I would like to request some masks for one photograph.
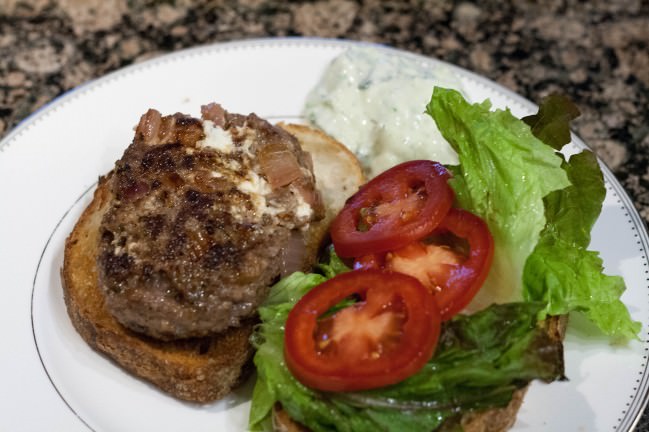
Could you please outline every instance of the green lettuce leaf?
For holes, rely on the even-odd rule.
[[[250,429],[254,431],[270,430],[272,408],[278,401],[292,418],[306,425],[313,431],[432,431],[467,411],[507,405],[516,389],[525,386],[530,380],[538,378],[549,381],[563,377],[563,362],[560,342],[551,340],[544,329],[537,325],[537,316],[542,304],[522,303],[494,306],[471,316],[459,316],[444,325],[436,355],[419,373],[396,385],[382,389],[353,393],[323,393],[304,386],[294,378],[286,367],[283,356],[283,328],[290,310],[303,294],[328,278],[320,274],[295,273],[272,287],[269,302],[260,308],[261,323],[252,338],[257,351],[254,359],[258,375],[253,395],[250,417]],[[348,269],[333,257],[330,262],[321,266],[320,270],[333,276]]]
[[[532,133],[543,142],[559,151],[563,146],[571,141],[570,126],[570,122],[579,116],[580,112],[577,106],[566,96],[557,94],[553,94],[543,99],[540,105],[538,113],[521,119],[530,126]]]
[[[552,340],[546,331],[536,326],[538,313],[544,307],[542,303],[522,302],[494,305],[472,315],[459,315],[444,324],[436,354],[420,372],[398,384],[387,388],[365,392],[365,396],[373,396],[398,400],[426,401],[439,407],[468,409],[483,408],[490,403],[490,398],[485,398],[484,394],[505,392],[510,397],[513,390],[519,387],[521,382],[528,382],[533,379],[541,379],[549,382],[563,377],[563,360],[562,343]]]
[[[253,345],[257,350],[254,360],[258,376],[253,393],[249,421],[250,431],[273,430],[268,428],[270,424],[270,416],[273,405],[279,400],[279,390],[296,386],[301,386],[286,369],[283,357],[283,327],[290,310],[301,297],[312,288],[328,279],[321,274],[307,274],[296,272],[285,278],[272,287],[268,298],[263,306],[259,308],[259,313],[262,323],[252,336],[251,341]]]
[[[330,245],[326,251],[325,261],[322,262],[316,265],[316,269],[328,278],[332,278],[337,275],[351,270],[336,254],[333,245]]]
[[[641,325],[632,321],[626,307],[619,299],[626,286],[620,277],[605,275],[598,253],[587,250],[592,228],[600,213],[605,194],[604,180],[595,156],[587,150],[566,160],[557,151],[570,141],[569,122],[579,114],[578,109],[565,97],[555,95],[544,100],[537,114],[518,120],[507,111],[490,111],[489,102],[470,105],[457,91],[436,88],[427,109],[444,136],[458,153],[460,165],[451,168],[455,176],[451,182],[460,206],[478,214],[486,220],[494,237],[495,245],[494,263],[488,279],[471,306],[479,309],[492,302],[516,301],[521,299],[545,303],[540,316],[565,314],[574,311],[581,311],[606,334],[620,340],[636,337]]]
[[[562,160],[551,147],[546,145],[534,136],[527,125],[512,115],[509,110],[490,111],[490,103],[469,104],[458,91],[436,87],[427,108],[428,114],[432,116],[442,134],[458,154],[460,165],[451,168],[454,176],[450,183],[455,191],[459,206],[478,214],[486,221],[494,237],[495,247],[492,269],[486,282],[474,300],[474,306],[479,309],[493,302],[501,303],[522,300],[522,275],[526,259],[532,252],[546,223],[543,198],[551,192],[571,185],[561,165]]]
[[[545,199],[547,224],[534,251],[527,260],[524,272],[524,299],[531,301],[543,301],[546,305],[540,316],[565,314],[572,311],[581,311],[605,334],[622,341],[637,337],[642,324],[631,320],[628,310],[619,298],[626,288],[622,277],[604,275],[602,261],[597,252],[587,250],[590,240],[590,232],[601,211],[601,207],[606,193],[602,174],[595,156],[589,151],[585,150],[562,164],[572,183],[570,187],[552,193]]]

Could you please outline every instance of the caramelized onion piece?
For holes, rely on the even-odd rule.
[[[182,114],[178,114],[162,117],[158,111],[150,108],[141,118],[136,130],[136,134],[139,140],[147,145],[156,145],[172,143],[180,143],[184,145],[193,145],[199,139],[203,138],[203,133],[202,126],[199,120],[190,117]]]
[[[178,114],[173,116],[164,116],[162,119],[156,140],[155,144],[163,144],[175,141],[177,141],[177,136],[176,122]]]
[[[136,134],[140,136],[143,143],[150,145],[157,144],[160,129],[162,116],[156,109],[149,109],[141,118],[136,130]]]
[[[281,276],[284,277],[296,271],[304,270],[303,265],[305,261],[306,251],[306,247],[305,240],[302,234],[299,230],[293,230],[290,235],[288,243],[282,254],[281,267]]]
[[[293,183],[293,185],[298,193],[301,195],[303,200],[312,208],[314,216],[314,220],[318,220],[324,216],[325,210],[321,194],[310,184],[303,178],[302,178],[297,181]]]
[[[272,189],[276,189],[287,185],[302,177],[302,173],[301,168],[294,154],[283,143],[274,143],[266,146],[259,152],[259,161],[262,172],[266,177]]]
[[[223,127],[225,125],[225,121],[226,111],[219,104],[213,103],[208,103],[210,104],[201,106],[201,111],[202,119],[211,121],[217,126]]]

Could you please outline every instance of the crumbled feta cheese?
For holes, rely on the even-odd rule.
[[[271,188],[267,181],[260,176],[254,171],[249,170],[247,179],[240,183],[238,189],[241,191],[250,195],[256,194],[257,195],[264,195],[268,194],[272,192]]]
[[[296,197],[298,204],[295,210],[295,216],[301,219],[305,219],[311,217],[313,210],[311,206],[303,199],[302,195],[298,193]]]
[[[238,151],[244,154],[249,157],[255,157],[250,147],[257,141],[255,130],[248,127],[244,125],[244,126],[235,128],[236,132],[235,132],[238,137],[244,136],[243,140],[239,142],[239,146]]]
[[[203,130],[206,138],[196,143],[198,147],[208,147],[227,154],[231,153],[234,149],[234,145],[231,134],[227,131],[220,127],[215,125],[212,121],[204,120],[203,123]]]
[[[259,216],[263,215],[266,211],[267,208],[266,203],[266,195],[273,191],[267,181],[251,170],[249,170],[247,179],[238,184],[238,189],[241,191],[249,195],[252,202],[255,208],[255,213]]]

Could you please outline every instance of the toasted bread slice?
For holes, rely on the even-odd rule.
[[[104,297],[98,285],[96,258],[100,238],[99,229],[102,218],[112,199],[109,184],[110,174],[100,179],[92,201],[84,211],[66,242],[63,267],[61,271],[66,306],[73,325],[85,341],[94,349],[110,358],[130,373],[151,383],[176,398],[194,402],[205,403],[224,397],[245,377],[253,352],[249,339],[255,322],[251,321],[213,337],[166,342],[159,341],[136,333],[124,327],[109,313],[104,304]],[[304,235],[307,249],[303,262],[312,264],[332,218],[342,206],[347,196],[358,188],[363,180],[358,160],[339,143],[319,132],[304,126],[283,125],[289,132],[294,132],[306,150],[312,152],[317,181],[321,188],[327,212],[325,220],[314,224]],[[337,182],[343,177],[347,179],[337,186]]]
[[[122,326],[104,307],[104,297],[97,284],[96,254],[99,242],[99,226],[111,199],[108,177],[101,177],[92,201],[83,213],[66,242],[62,275],[65,302],[73,325],[85,341],[94,349],[105,354],[129,372],[152,383],[164,391],[180,399],[197,402],[207,402],[223,397],[241,380],[244,367],[251,357],[252,349],[248,341],[253,329],[253,321],[229,330],[215,337],[169,342],[161,342],[133,332]]]

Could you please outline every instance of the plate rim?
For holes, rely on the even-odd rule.
[[[381,43],[343,39],[335,39],[311,37],[279,37],[275,38],[254,38],[207,44],[184,49],[164,54],[142,62],[129,65],[88,81],[61,94],[35,111],[10,130],[0,142],[0,157],[13,145],[19,141],[20,136],[56,110],[91,91],[129,74],[171,62],[180,61],[187,58],[229,50],[246,49],[311,46],[326,47],[339,50],[346,48],[362,46],[372,47],[398,56],[407,57],[431,64],[444,65],[460,76],[466,76],[486,87],[504,95],[532,111],[537,109],[538,105],[493,80],[469,70],[436,58],[417,53],[407,51]],[[604,161],[597,157],[607,185],[617,196],[618,202],[625,211],[636,237],[644,253],[642,259],[646,261],[646,253],[649,249],[649,236],[646,226],[628,193]],[[645,357],[643,374],[631,402],[618,420],[617,426],[613,426],[614,430],[633,431],[637,425],[649,402],[649,368]],[[46,249],[52,237],[67,214],[88,191],[84,191],[61,217],[52,231],[42,250],[35,270],[30,303],[31,323],[33,339],[40,362],[49,380],[64,403],[72,412],[89,430],[94,430],[69,404],[54,384],[43,362],[36,339],[33,318],[33,302],[36,278]],[[572,143],[583,149],[591,149],[579,136],[571,131]],[[643,338],[645,355],[649,350],[646,345],[648,341]],[[649,281],[648,272],[645,270],[645,282]],[[95,186],[91,185],[89,190]]]

